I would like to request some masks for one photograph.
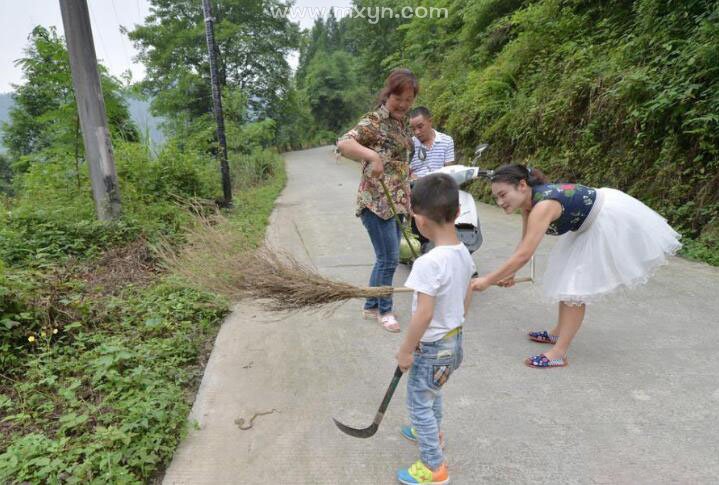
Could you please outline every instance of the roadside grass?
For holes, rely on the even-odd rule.
[[[0,343],[0,483],[143,483],[157,481],[187,430],[187,417],[221,321],[229,311],[229,303],[217,295],[188,286],[173,274],[162,271],[148,241],[137,239],[114,245],[87,260],[64,260],[41,269],[19,268],[0,270],[0,330],[6,329]],[[270,162],[262,164],[257,178],[249,183],[237,184],[233,209],[224,212],[225,222],[221,231],[241,235],[240,239],[249,247],[257,246],[264,238],[266,226],[276,198],[286,182],[282,160],[274,153]]]

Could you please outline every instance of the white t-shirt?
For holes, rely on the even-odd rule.
[[[420,341],[427,342],[433,342],[440,339],[451,330],[462,325],[464,321],[464,301],[472,275],[476,270],[474,263],[467,248],[462,243],[450,246],[437,246],[427,253],[421,256],[414,262],[409,276],[404,285],[415,290],[412,303],[412,313],[416,312],[418,292],[435,297],[435,304],[433,318]]]

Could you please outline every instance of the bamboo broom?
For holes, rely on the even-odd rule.
[[[166,242],[156,246],[155,250],[166,269],[192,286],[202,290],[208,290],[223,296],[232,301],[247,299],[259,300],[266,309],[273,311],[318,310],[335,307],[349,299],[381,297],[400,292],[411,292],[410,288],[376,287],[360,287],[327,278],[296,259],[286,252],[265,246],[255,249],[249,248],[225,221],[217,221],[222,217],[209,219],[200,218],[196,227],[191,229],[188,243],[179,251]]]
[[[331,309],[350,299],[360,299],[390,296],[395,293],[412,292],[411,288],[385,286],[377,287],[360,287],[325,277],[284,251],[265,246],[255,249],[251,248],[240,233],[221,214],[210,217],[198,217],[196,226],[189,230],[188,243],[178,251],[169,244],[161,244],[155,248],[166,268],[196,288],[211,291],[234,301],[248,298],[258,300],[268,310],[281,312],[286,311]],[[514,282],[529,281],[533,278],[517,278]]]
[[[266,306],[272,311],[288,311],[310,309],[317,309],[342,303],[349,299],[389,296],[395,292],[413,291],[408,288],[394,288],[389,286],[375,287],[360,287],[327,278],[301,263],[287,253],[263,247],[242,258],[243,271],[242,276],[235,281],[237,296],[263,300],[267,302]]]
[[[298,261],[287,253],[266,247],[260,248],[223,261],[221,270],[213,272],[209,269],[199,272],[191,270],[188,266],[175,264],[176,272],[184,274],[186,280],[201,288],[210,290],[224,296],[233,301],[247,298],[257,300],[268,310],[279,312],[331,309],[350,299],[360,299],[390,296],[394,293],[413,292],[412,288],[386,286],[374,287],[361,287],[328,278]],[[517,278],[515,282],[527,281],[531,278]]]

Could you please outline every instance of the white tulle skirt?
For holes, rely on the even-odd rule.
[[[576,305],[590,303],[616,290],[638,286],[646,282],[658,267],[667,262],[667,256],[675,254],[681,247],[680,236],[663,217],[638,200],[618,190],[602,187],[599,191],[602,202],[598,212],[587,217],[592,223],[578,231],[563,234],[551,252],[543,282],[544,296],[554,302],[563,302]]]

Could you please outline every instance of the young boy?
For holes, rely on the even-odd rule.
[[[442,387],[461,363],[463,355],[462,344],[462,327],[465,313],[471,301],[470,279],[476,269],[467,249],[457,238],[454,222],[460,210],[457,183],[447,174],[430,174],[418,180],[413,187],[411,200],[412,210],[419,231],[436,246],[415,261],[405,286],[415,290],[412,305],[412,316],[406,336],[397,354],[398,365],[405,372],[409,370],[407,389],[407,403],[412,425],[401,428],[403,436],[419,444],[421,459],[409,467],[398,471],[397,478],[402,484],[445,484],[449,482],[448,469],[442,449],[440,427],[442,415]]]

